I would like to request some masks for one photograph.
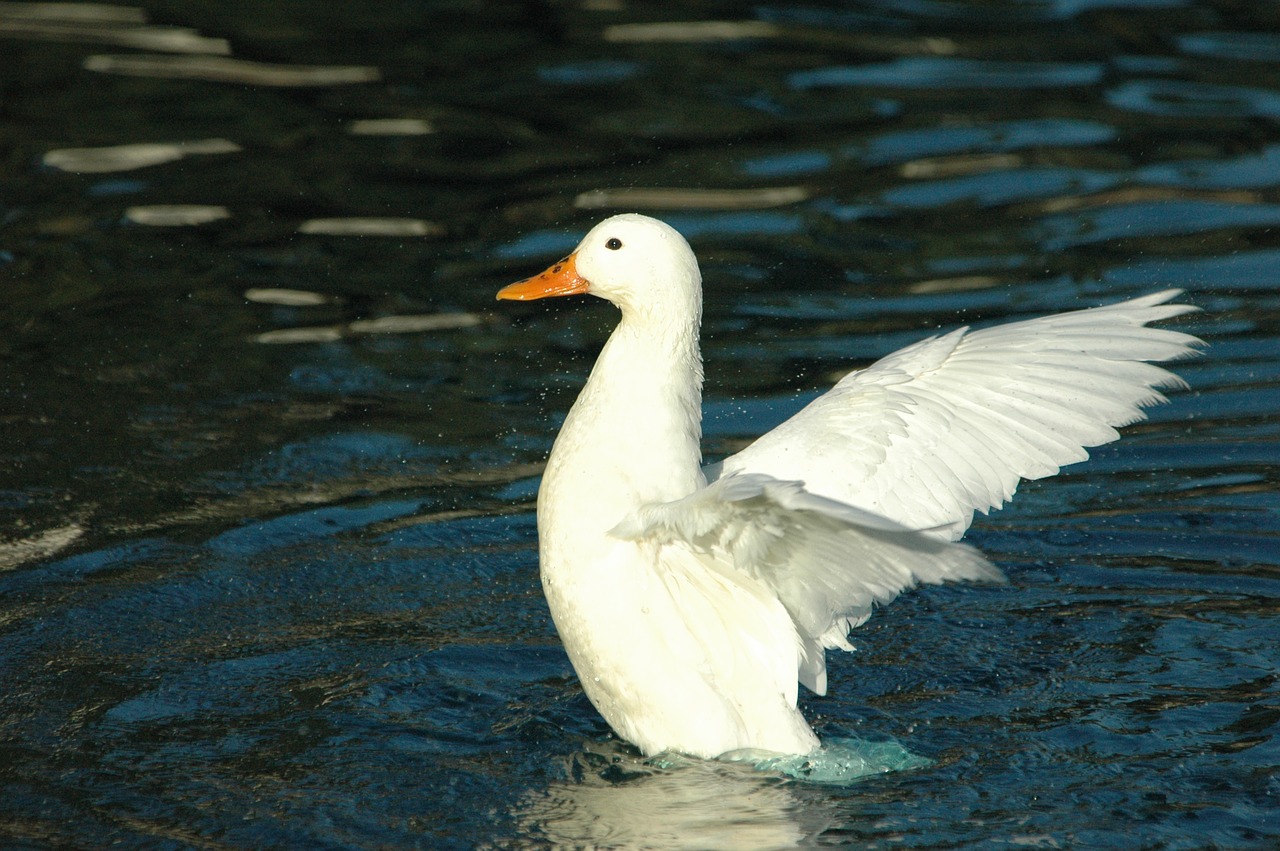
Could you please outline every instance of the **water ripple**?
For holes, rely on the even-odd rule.
[[[848,153],[874,165],[903,161],[922,157],[973,151],[990,152],[1008,152],[1030,147],[1049,146],[1073,147],[1104,144],[1115,138],[1118,132],[1110,125],[1090,120],[1056,119],[1033,119],[969,125],[889,132],[873,136],[867,142],[847,148]]]
[[[1233,204],[1209,201],[1177,200],[1161,202],[1142,202],[1114,205],[1081,213],[1047,216],[1038,224],[1048,234],[1042,243],[1052,250],[1060,250],[1069,246],[1083,246],[1111,240],[1195,233],[1208,233],[1216,230],[1256,228],[1280,225],[1280,204]]]
[[[1177,36],[1176,45],[1186,54],[1232,60],[1264,62],[1280,62],[1280,35],[1264,32],[1201,32]]]
[[[1060,168],[1026,168],[996,171],[947,180],[894,187],[881,194],[882,202],[900,206],[925,208],[968,201],[985,207],[1059,195],[1093,192],[1112,187],[1121,181],[1121,175],[1080,169]]]
[[[1100,63],[1083,63],[1019,62],[962,59],[939,57],[905,57],[890,62],[870,65],[829,67],[794,73],[788,77],[788,84],[799,90],[818,88],[860,86],[906,88],[976,89],[1031,88],[1055,88],[1093,85],[1101,81],[1105,70]]]
[[[1280,185],[1280,145],[1270,145],[1259,151],[1221,159],[1208,158],[1165,162],[1143,167],[1135,175],[1144,182],[1175,186],[1213,189],[1260,188]]]
[[[1109,269],[1105,279],[1124,285],[1154,286],[1173,281],[1178,281],[1200,290],[1235,289],[1280,290],[1280,248],[1202,257],[1173,257],[1153,258]]]
[[[1188,117],[1280,117],[1280,92],[1265,89],[1166,79],[1145,79],[1128,81],[1108,91],[1105,96],[1108,103],[1120,109],[1147,114]]]

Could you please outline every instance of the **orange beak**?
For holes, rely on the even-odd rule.
[[[570,254],[540,274],[502,288],[497,294],[498,300],[534,300],[549,297],[588,293],[588,282],[579,276],[576,269],[576,254]]]

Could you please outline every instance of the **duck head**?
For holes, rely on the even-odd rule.
[[[659,220],[638,214],[622,214],[604,220],[592,229],[573,252],[538,275],[510,285],[499,291],[496,298],[507,300],[529,300],[578,294],[594,295],[608,300],[621,309],[624,315],[641,315],[678,310],[701,313],[701,280],[696,259],[686,240],[674,229]]]

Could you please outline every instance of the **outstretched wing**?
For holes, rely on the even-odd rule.
[[[1191,306],[1166,303],[1182,291],[1169,290],[1120,303],[971,331],[965,328],[909,346],[845,377],[827,393],[740,452],[705,470],[709,481],[736,472],[764,473],[779,479],[802,481],[807,491],[859,507],[951,541],[962,537],[975,512],[998,508],[1013,495],[1019,481],[1054,475],[1062,466],[1089,458],[1085,448],[1117,439],[1116,428],[1145,418],[1140,408],[1166,401],[1160,390],[1185,386],[1178,376],[1151,363],[1192,355],[1203,342],[1189,334],[1144,325],[1197,310]]]
[[[677,501],[643,505],[610,532],[615,537],[689,549],[698,554],[710,569],[733,570],[771,589],[791,615],[798,637],[798,679],[817,694],[826,693],[825,648],[852,649],[846,640],[847,632],[869,618],[874,603],[886,604],[903,591],[919,583],[939,583],[950,580],[1003,580],[1003,574],[974,549],[911,530],[875,514],[806,492],[800,482],[781,481],[763,474],[726,474],[707,487]]]

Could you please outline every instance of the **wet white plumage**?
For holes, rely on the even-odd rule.
[[[704,470],[701,465],[700,273],[689,244],[669,226],[645,216],[621,215],[598,224],[570,257],[541,275],[504,289],[499,297],[522,299],[585,292],[610,300],[622,315],[554,444],[538,497],[542,581],[554,621],[589,698],[618,733],[648,754],[670,750],[710,758],[745,748],[807,754],[819,743],[796,707],[798,684],[826,693],[825,648],[848,648],[846,633],[903,590],[922,582],[1002,578],[999,571],[959,539],[977,512],[1008,501],[1021,478],[1041,478],[1088,456],[1084,448],[1117,439],[1115,428],[1142,418],[1141,407],[1163,401],[1160,389],[1182,385],[1175,375],[1150,363],[1192,354],[1199,341],[1187,334],[1144,325],[1195,309],[1168,303],[1175,289],[1118,304],[972,331],[962,329],[912,345],[844,378],[832,390],[742,451]]]

